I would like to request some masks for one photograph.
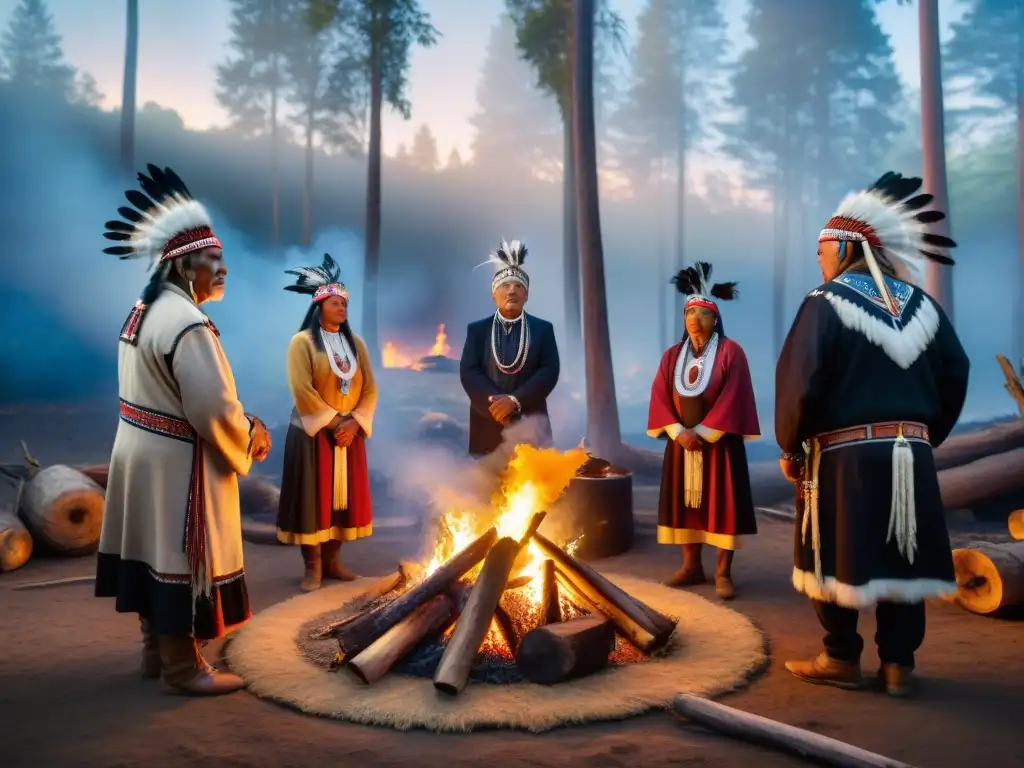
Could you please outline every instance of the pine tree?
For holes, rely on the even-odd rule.
[[[436,140],[430,129],[426,124],[422,124],[415,134],[410,153],[410,159],[413,166],[424,171],[436,171],[440,163],[437,144]]]
[[[457,148],[452,148],[445,165],[445,170],[450,171],[458,171],[464,167],[464,163],[462,157]]]
[[[56,30],[52,16],[42,0],[21,0],[12,13],[10,22],[0,41],[0,51],[5,79],[17,86],[42,90],[71,101],[76,100],[76,69],[65,62],[60,36]]]

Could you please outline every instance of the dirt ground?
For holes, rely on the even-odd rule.
[[[93,598],[91,583],[24,591],[10,589],[20,583],[92,573],[92,558],[33,561],[17,572],[0,575],[0,738],[4,766],[304,766],[330,763],[343,766],[562,766],[798,766],[802,761],[706,733],[665,713],[537,735],[497,732],[457,735],[397,732],[303,716],[243,693],[217,699],[197,700],[162,694],[159,683],[138,680],[139,637],[136,618],[114,613],[111,602]],[[929,635],[919,656],[920,696],[904,702],[876,693],[851,693],[803,684],[784,671],[784,660],[818,653],[821,633],[809,605],[789,585],[792,523],[762,520],[760,534],[737,557],[735,573],[740,596],[732,605],[764,628],[771,645],[771,667],[749,687],[723,700],[731,706],[822,733],[922,768],[962,768],[973,765],[1024,766],[1021,714],[1024,710],[1024,624],[974,616],[948,604],[929,606]],[[56,407],[46,410],[0,412],[0,463],[20,460],[19,438],[25,438],[42,463],[105,462],[115,426],[113,417],[99,417],[94,408]],[[246,566],[255,611],[295,595],[301,568],[298,553],[289,548],[246,545]],[[597,563],[600,569],[659,579],[677,565],[677,550],[653,544],[653,531],[641,531],[636,548],[626,555]],[[348,547],[349,564],[365,575],[383,574],[421,543],[376,536]],[[651,490],[637,489],[637,509],[650,505]],[[869,649],[864,658],[865,670],[873,670],[878,660]],[[873,620],[865,615],[862,632],[870,644]],[[701,587],[697,592],[715,600],[712,587]],[[220,649],[211,643],[206,654],[213,659]]]

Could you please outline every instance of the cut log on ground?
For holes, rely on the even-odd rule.
[[[368,589],[351,600],[347,605],[366,605],[391,592],[405,587],[408,582],[407,566],[400,564],[396,572],[381,577],[371,584]],[[314,639],[321,640],[333,636],[338,628],[349,623],[362,616],[364,612],[356,611],[350,615],[331,624],[327,627],[311,636]]]
[[[1021,490],[1024,486],[1024,447],[983,458],[961,466],[941,471],[938,476],[943,505],[946,510],[967,509],[1003,495]]]
[[[382,677],[417,644],[429,635],[439,632],[449,624],[454,613],[454,602],[448,594],[439,594],[423,604],[402,620],[396,624],[360,653],[345,659],[344,664],[365,684],[372,684]]]
[[[558,584],[555,574],[554,562],[547,558],[542,565],[542,573],[541,602],[537,626],[556,623],[562,620],[559,598]]]
[[[537,684],[552,685],[598,672],[607,666],[609,655],[615,648],[615,633],[612,623],[602,617],[588,616],[550,624],[533,629],[524,636],[515,657],[517,670],[529,681]]]
[[[1024,605],[1024,542],[1011,542],[1003,544],[986,542],[973,542],[953,551],[953,559],[957,582],[959,587],[957,601],[962,607],[974,613],[987,615],[1000,613],[1007,609]]]
[[[1002,422],[969,433],[953,435],[933,452],[937,470],[941,471],[966,464],[989,456],[1024,447],[1024,419],[1016,418],[1010,421]]]
[[[83,474],[106,491],[109,475],[109,464],[100,464],[98,465],[92,465],[76,468]]]
[[[496,528],[493,527],[457,554],[428,577],[389,604],[339,628],[335,634],[342,652],[348,657],[354,657],[393,626],[408,616],[422,604],[442,593],[448,591],[454,583],[484,559],[498,537]]]
[[[578,561],[541,535],[536,533],[532,538],[546,558],[554,561],[558,571],[604,615],[614,623],[617,629],[639,649],[645,653],[652,653],[666,644],[674,631],[676,623],[633,598],[587,565]]]
[[[31,556],[33,549],[33,538],[23,523],[10,509],[0,509],[0,572],[7,572],[16,570],[26,564]]]
[[[819,734],[731,708],[721,704],[689,694],[681,694],[674,699],[673,708],[678,714],[708,729],[752,743],[766,746],[800,756],[834,768],[913,768],[909,765]]]
[[[64,556],[75,556],[94,553],[98,546],[102,523],[104,500],[104,491],[99,485],[78,471],[62,465],[54,465],[39,470],[25,485],[19,515],[32,535],[39,554],[54,554]]]
[[[506,537],[497,541],[486,556],[483,567],[473,586],[467,603],[458,620],[435,672],[433,680],[435,689],[449,695],[457,695],[465,688],[480,648],[493,620],[514,563],[521,550],[519,542],[514,539]]]
[[[1016,403],[1020,411],[1021,415],[1024,415],[1024,387],[1022,387],[1020,380],[1014,367],[1006,357],[1002,355],[996,355],[996,359],[1004,375],[1005,380],[1004,387]]]
[[[1014,511],[1009,515],[1008,522],[1008,526],[1009,532],[1012,538],[1019,541],[1024,539],[1024,509]]]

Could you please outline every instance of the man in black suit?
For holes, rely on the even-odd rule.
[[[503,241],[500,248],[488,259],[499,267],[492,281],[492,294],[496,307],[495,315],[469,324],[460,364],[460,379],[470,401],[469,454],[475,457],[487,456],[500,446],[505,428],[528,416],[536,415],[541,423],[540,442],[551,443],[551,428],[547,410],[547,398],[556,386],[560,370],[559,356],[552,324],[527,314],[524,309],[529,293],[529,277],[522,267],[527,251],[524,244],[515,240],[510,243]]]

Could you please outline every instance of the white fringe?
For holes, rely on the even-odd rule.
[[[917,529],[914,482],[914,459],[911,446],[903,436],[901,424],[899,435],[893,445],[891,510],[888,529],[887,544],[895,537],[899,551],[909,563],[913,564],[917,547]]]
[[[792,577],[792,584],[797,591],[813,599],[855,609],[870,607],[881,601],[904,603],[920,602],[926,599],[955,595],[958,590],[956,583],[933,579],[883,579],[871,580],[861,585],[852,585],[843,583],[830,576],[819,582],[814,574],[794,567]]]
[[[703,451],[696,451],[684,450],[684,503],[687,508],[700,508],[702,501],[703,471]]]
[[[934,304],[927,295],[921,295],[921,304],[911,319],[903,324],[902,330],[896,328],[849,300],[826,290],[823,294],[833,307],[844,326],[862,335],[870,342],[880,347],[891,360],[904,369],[908,369],[928,347],[938,331],[940,319]]]

